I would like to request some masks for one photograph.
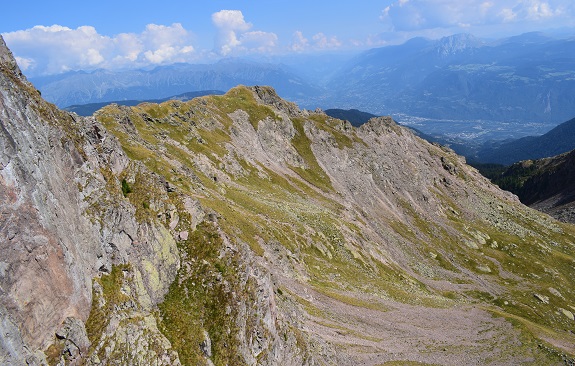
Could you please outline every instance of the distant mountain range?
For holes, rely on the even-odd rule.
[[[372,118],[377,117],[376,115],[354,109],[347,110],[341,109],[328,109],[323,111],[329,116],[343,120],[347,120],[354,126],[358,127],[367,122]]]
[[[115,104],[127,106],[135,106],[144,103],[161,103],[170,100],[174,100],[187,101],[197,97],[208,95],[223,95],[225,92],[217,90],[205,90],[207,91],[190,92],[164,98],[144,100],[123,100],[77,105],[73,105],[65,108],[68,112],[73,112],[81,116],[89,116],[98,110],[109,104]]]
[[[239,84],[273,86],[281,96],[308,109],[323,108],[359,109],[376,115],[392,115],[401,123],[403,116],[407,116],[460,121],[513,121],[545,123],[553,126],[575,116],[575,38],[561,39],[551,38],[539,33],[530,33],[497,41],[484,41],[467,34],[460,34],[436,40],[414,38],[401,45],[378,48],[364,52],[344,64],[342,55],[334,55],[334,62],[310,56],[307,63],[304,55],[294,60],[276,58],[274,64],[230,58],[213,64],[178,64],[159,67],[152,70],[74,72],[32,79],[44,98],[60,107],[123,100],[139,100],[158,99],[191,91],[210,90],[227,90]],[[449,132],[449,124],[445,124],[445,132]],[[497,128],[486,123],[485,128]]]
[[[553,39],[538,33],[530,33],[490,43],[465,34],[434,40],[415,38],[402,45],[373,49],[358,56],[339,72],[328,84],[328,89],[332,91],[327,100],[341,108],[356,108],[378,114],[402,114],[431,118],[469,120],[477,119],[492,120],[521,120],[527,122],[559,123],[575,116],[575,39]]]
[[[534,159],[539,159],[558,155],[575,149],[575,118],[572,119],[557,126],[547,133],[537,137],[533,136],[507,142],[486,144],[477,154],[476,160],[486,163],[495,163],[507,165],[523,160]]]
[[[152,70],[113,71],[103,70],[88,72],[81,71],[30,79],[41,92],[45,99],[61,107],[75,105],[123,100],[141,100],[158,99],[193,91],[210,90],[227,90],[238,85],[273,85],[280,95],[295,101],[319,95],[321,90],[294,73],[284,66],[260,63],[236,59],[226,59],[214,64],[177,64],[159,67]]]

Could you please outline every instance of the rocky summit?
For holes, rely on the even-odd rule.
[[[301,110],[294,104],[280,99],[272,88],[237,86],[224,95],[128,107],[111,105],[86,118],[64,112],[46,102],[21,73],[5,44],[0,40],[0,315],[0,364],[21,365],[387,365],[410,364],[471,365],[572,365],[575,352],[575,228],[522,205],[515,196],[494,186],[449,149],[427,143],[387,118],[375,118],[358,128],[318,111]]]

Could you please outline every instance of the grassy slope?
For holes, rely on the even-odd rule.
[[[465,272],[502,288],[502,293],[495,297],[490,291],[442,293],[426,285],[397,265],[381,262],[376,255],[378,244],[369,242],[362,234],[370,224],[357,217],[352,223],[344,214],[344,208],[330,179],[317,162],[306,128],[315,127],[331,134],[339,149],[349,149],[362,142],[353,131],[343,132],[336,128],[340,121],[316,115],[291,119],[296,132],[292,145],[306,163],[306,167],[291,167],[293,174],[278,172],[234,156],[243,171],[241,175],[226,174],[230,180],[215,179],[208,169],[199,168],[199,157],[221,172],[227,155],[232,123],[229,114],[239,109],[246,111],[254,128],[265,118],[280,119],[273,108],[257,104],[252,92],[245,88],[236,88],[226,95],[200,98],[185,103],[169,102],[126,108],[109,106],[96,113],[98,120],[117,136],[129,157],[142,162],[152,171],[164,176],[181,194],[197,197],[205,208],[218,214],[220,228],[235,242],[247,244],[256,255],[265,256],[273,246],[280,246],[285,259],[297,264],[294,270],[314,290],[337,301],[361,308],[378,306],[360,299],[374,295],[402,303],[435,307],[447,307],[463,303],[475,303],[512,322],[532,344],[542,343],[537,338],[574,342],[573,335],[564,330],[573,329],[573,323],[557,309],[575,310],[575,292],[570,282],[575,277],[574,256],[575,229],[553,222],[551,226],[512,208],[506,208],[500,217],[525,229],[518,234],[504,226],[498,227],[484,220],[474,220],[457,214],[462,208],[437,187],[437,198],[453,212],[438,226],[404,205],[405,220],[383,218],[380,223],[390,235],[387,240],[410,244],[413,254],[428,257],[430,252],[439,253],[428,263],[441,269],[437,279],[470,281]],[[214,343],[214,362],[218,364],[237,363],[233,350],[233,329],[226,333],[221,329],[234,323],[234,313],[222,311],[232,300],[226,292],[249,293],[249,285],[236,280],[234,274],[238,267],[233,257],[219,257],[223,245],[209,226],[202,226],[187,240],[179,244],[184,258],[195,258],[186,271],[182,270],[160,309],[161,328],[179,352],[183,363],[194,364],[203,358],[197,347],[186,347],[186,342],[199,343],[202,330],[208,330]],[[481,232],[486,243],[478,250],[460,246],[461,237],[470,237],[469,232]],[[549,294],[549,287],[557,289],[562,297],[551,296],[550,304],[545,304],[533,296],[535,292]],[[227,289],[213,282],[207,284],[208,291],[200,284],[218,274],[226,279]],[[314,315],[330,320],[330,315],[317,310]],[[298,299],[287,287],[282,294]],[[188,229],[183,219],[178,229]],[[555,361],[557,356],[552,352],[546,354]],[[504,272],[513,273],[512,278],[504,277]],[[490,266],[490,274],[480,268]],[[497,261],[501,267],[492,264],[491,260]]]

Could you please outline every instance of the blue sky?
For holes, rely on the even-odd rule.
[[[29,75],[52,74],[70,70],[104,68],[115,69],[144,67],[181,62],[212,62],[223,57],[263,57],[292,54],[349,51],[356,51],[402,42],[415,36],[434,38],[464,32],[483,37],[497,38],[533,31],[544,31],[575,28],[575,0],[394,0],[384,1],[362,0],[352,1],[266,0],[141,1],[102,0],[96,1],[34,1],[23,3],[11,1],[3,5],[0,14],[0,32],[15,55],[22,69]]]

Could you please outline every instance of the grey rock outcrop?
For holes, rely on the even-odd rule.
[[[45,350],[65,328],[70,319],[86,322],[92,306],[92,279],[103,272],[109,272],[114,264],[131,262],[140,274],[142,290],[139,298],[134,299],[147,305],[146,312],[162,299],[179,265],[177,250],[171,234],[160,224],[142,225],[135,220],[133,207],[120,197],[119,182],[108,181],[104,174],[107,170],[118,173],[127,169],[128,160],[114,138],[97,122],[66,114],[41,99],[39,94],[21,73],[10,52],[0,37],[0,206],[2,213],[0,220],[1,251],[0,304],[4,328],[0,364],[22,364],[38,350]],[[76,345],[80,353],[87,352],[83,336],[81,343]],[[76,352],[67,347],[69,353]]]
[[[1,305],[6,309],[6,316],[20,328],[23,340],[28,349],[34,350],[46,347],[54,335],[56,328],[68,317],[86,318],[90,308],[90,279],[96,272],[91,263],[91,258],[96,256],[97,247],[89,243],[97,243],[96,234],[88,220],[82,214],[78,205],[79,197],[68,189],[75,180],[75,169],[80,161],[80,156],[69,140],[65,139],[63,133],[49,125],[49,118],[55,118],[58,112],[52,107],[40,100],[39,96],[10,60],[8,51],[4,48],[0,52],[3,56],[0,67],[4,72],[0,81],[0,121],[2,168],[0,172],[0,189],[2,212],[2,252],[6,270],[0,280],[2,287]],[[21,90],[29,90],[32,94],[25,94]],[[71,117],[67,117],[69,123],[75,123]]]
[[[67,317],[60,328],[56,332],[56,337],[64,342],[64,345],[62,353],[70,364],[76,364],[82,357],[86,357],[90,344],[83,321],[75,318]]]

